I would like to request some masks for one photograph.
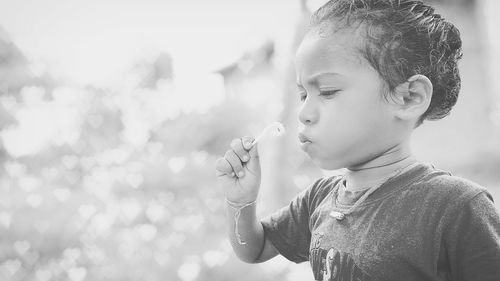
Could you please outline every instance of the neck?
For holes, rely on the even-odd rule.
[[[394,173],[400,169],[402,169],[415,162],[415,160],[411,152],[409,141],[406,141],[394,146],[380,154],[364,162],[348,167],[345,175],[346,183],[346,189],[352,191],[357,191],[375,186],[381,184],[391,177]]]

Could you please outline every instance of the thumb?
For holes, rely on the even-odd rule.
[[[249,154],[251,158],[259,158],[258,148],[258,144],[256,144],[250,149]]]
[[[255,175],[259,175],[260,173],[260,160],[258,152],[258,144],[255,144],[249,151],[250,159],[246,164],[246,168]]]
[[[250,158],[250,159],[246,164],[247,169],[248,169],[256,175],[260,172],[260,162],[258,148],[258,144],[256,143],[252,146],[253,141],[254,143],[254,138],[252,137],[245,137],[241,140],[243,140],[243,144],[244,148],[248,151]]]

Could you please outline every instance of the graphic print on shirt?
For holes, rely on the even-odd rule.
[[[371,281],[375,280],[371,278],[358,267],[349,253],[339,251],[333,248],[329,248],[328,250],[321,248],[321,243],[325,234],[319,233],[315,233],[311,241],[312,245],[310,252],[310,260],[315,280],[320,281]]]

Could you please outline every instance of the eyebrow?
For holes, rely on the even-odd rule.
[[[334,76],[341,75],[341,74],[334,72],[319,72],[321,73],[317,73],[310,76],[307,81],[307,84],[316,84],[315,82],[318,77],[325,76]],[[297,80],[297,86],[299,87],[303,87],[299,80],[298,82]]]

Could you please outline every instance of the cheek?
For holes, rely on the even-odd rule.
[[[346,103],[348,105],[341,104],[324,113],[324,122],[326,126],[325,131],[332,133],[336,132],[349,135],[354,132],[360,131],[370,130],[372,126],[378,126],[378,123],[383,119],[383,111],[375,105],[364,102],[356,102]]]
[[[382,127],[387,126],[387,122],[391,116],[388,104],[383,100],[379,93],[367,93],[363,99],[359,99],[355,101],[355,105],[349,108],[345,108],[343,114],[349,116],[347,122],[352,122],[356,127],[364,129],[369,130]]]
[[[349,107],[345,106],[332,109],[328,112],[325,112],[322,131],[323,131],[325,149],[335,152],[339,149],[348,149],[352,146],[357,147],[361,146],[365,147],[369,147],[372,141],[377,140],[383,135],[388,133],[388,128],[390,128],[390,115],[384,107],[379,104],[359,103],[354,106]]]

